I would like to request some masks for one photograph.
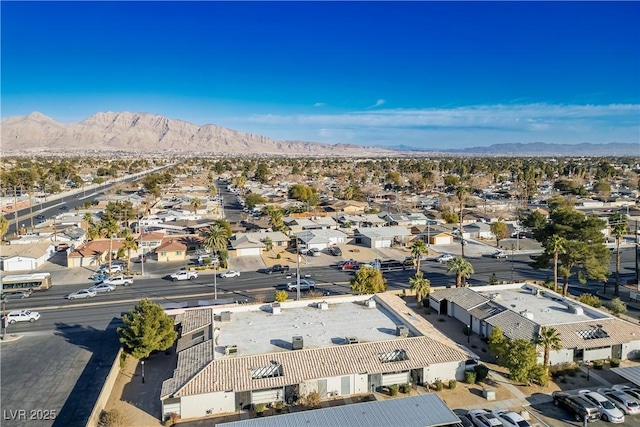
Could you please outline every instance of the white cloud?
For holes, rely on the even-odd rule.
[[[314,104],[314,107],[321,107],[325,106],[325,103],[321,102],[318,102]]]
[[[381,144],[389,143],[396,144],[420,141],[424,143],[436,139],[446,147],[452,144],[446,140],[458,141],[473,145],[487,145],[491,143],[536,141],[564,143],[593,142],[636,142],[640,127],[637,118],[640,113],[640,104],[583,105],[538,104],[464,106],[447,108],[409,109],[384,109],[356,111],[332,114],[275,114],[235,117],[236,129],[251,128],[251,132],[261,132],[266,136],[287,134],[289,139],[305,139],[313,141],[320,137],[322,142],[350,142],[362,144],[376,143]],[[381,106],[384,101],[379,100],[376,104]]]
[[[383,99],[378,99],[375,104],[372,105],[366,108],[375,108],[380,106],[384,104],[385,104],[386,101]]]

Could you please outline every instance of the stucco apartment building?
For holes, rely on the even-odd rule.
[[[173,311],[180,333],[177,345],[177,366],[172,377],[163,382],[161,397],[163,418],[175,412],[183,419],[238,412],[258,403],[292,402],[315,391],[324,399],[363,394],[395,384],[434,382],[438,380],[463,379],[467,360],[472,356],[455,343],[425,336],[376,296],[354,296],[350,295],[322,300],[289,301],[284,303],[248,306],[221,306]]]
[[[550,352],[550,363],[579,362],[610,358],[633,359],[640,355],[640,326],[623,320],[534,284],[515,283],[511,284],[475,287],[471,288],[452,288],[433,290],[429,296],[430,307],[440,314],[456,318],[464,325],[470,326],[473,332],[483,337],[489,337],[494,328],[499,327],[507,338],[535,340],[542,326],[550,327],[557,330],[562,340],[562,349]],[[539,361],[542,362],[542,353],[539,353]]]

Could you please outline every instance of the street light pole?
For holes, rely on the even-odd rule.
[[[214,272],[214,299],[217,300],[217,267]]]
[[[145,361],[143,360],[141,360],[142,376],[142,382],[144,385],[145,381],[145,374],[144,367]]]
[[[297,287],[296,285],[297,293],[297,299],[299,302],[300,298],[300,259],[298,242],[298,238],[296,235],[296,256],[297,266],[296,275]]]

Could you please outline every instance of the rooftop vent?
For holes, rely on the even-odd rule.
[[[293,336],[292,339],[292,349],[295,350],[299,350],[303,349],[303,337],[301,336]]]
[[[372,298],[365,300],[365,306],[369,308],[376,308],[376,301]]]
[[[227,355],[236,354],[238,350],[237,347],[237,345],[229,345],[225,346],[225,355]]]
[[[521,315],[526,318],[530,320],[533,320],[534,318],[534,314],[531,312],[527,310],[523,310],[525,311],[520,312],[520,316]]]
[[[501,300],[501,294],[499,293],[491,293],[489,296],[490,300],[494,301],[499,300]]]
[[[276,315],[281,313],[281,304],[278,302],[277,302],[272,303],[271,311],[272,309],[272,314]]]
[[[227,322],[231,321],[231,312],[229,311],[222,311],[220,315],[220,320],[223,322]]]
[[[396,331],[397,335],[403,337],[408,337],[408,333],[409,333],[407,326],[403,325],[398,325]]]
[[[320,310],[328,310],[329,306],[327,301],[323,301],[319,303],[317,305]]]
[[[569,304],[568,307],[568,311],[571,313],[578,315],[583,315],[584,313],[584,311],[582,307],[574,304]]]
[[[345,339],[348,345],[349,344],[355,344],[359,343],[359,341],[357,337],[346,337]]]

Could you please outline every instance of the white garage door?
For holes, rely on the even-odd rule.
[[[173,412],[179,415],[181,414],[181,408],[180,399],[178,398],[168,398],[170,399],[166,399],[163,403],[163,413],[165,418],[170,416]]]
[[[246,248],[242,249],[238,249],[237,251],[237,255],[240,256],[259,256],[261,253],[261,248]]]
[[[281,388],[277,388],[273,389],[270,389],[255,391],[252,392],[252,404],[264,403],[265,404],[280,401],[282,401],[284,396],[283,389]]]
[[[409,383],[409,372],[400,372],[402,373],[382,374],[382,386],[388,386],[396,384],[404,384]]]
[[[35,269],[35,260],[31,258],[12,258],[4,261],[4,271],[29,271]]]
[[[434,244],[439,245],[447,244],[451,244],[452,243],[452,239],[448,236],[442,236],[438,237],[435,237],[434,240]]]

